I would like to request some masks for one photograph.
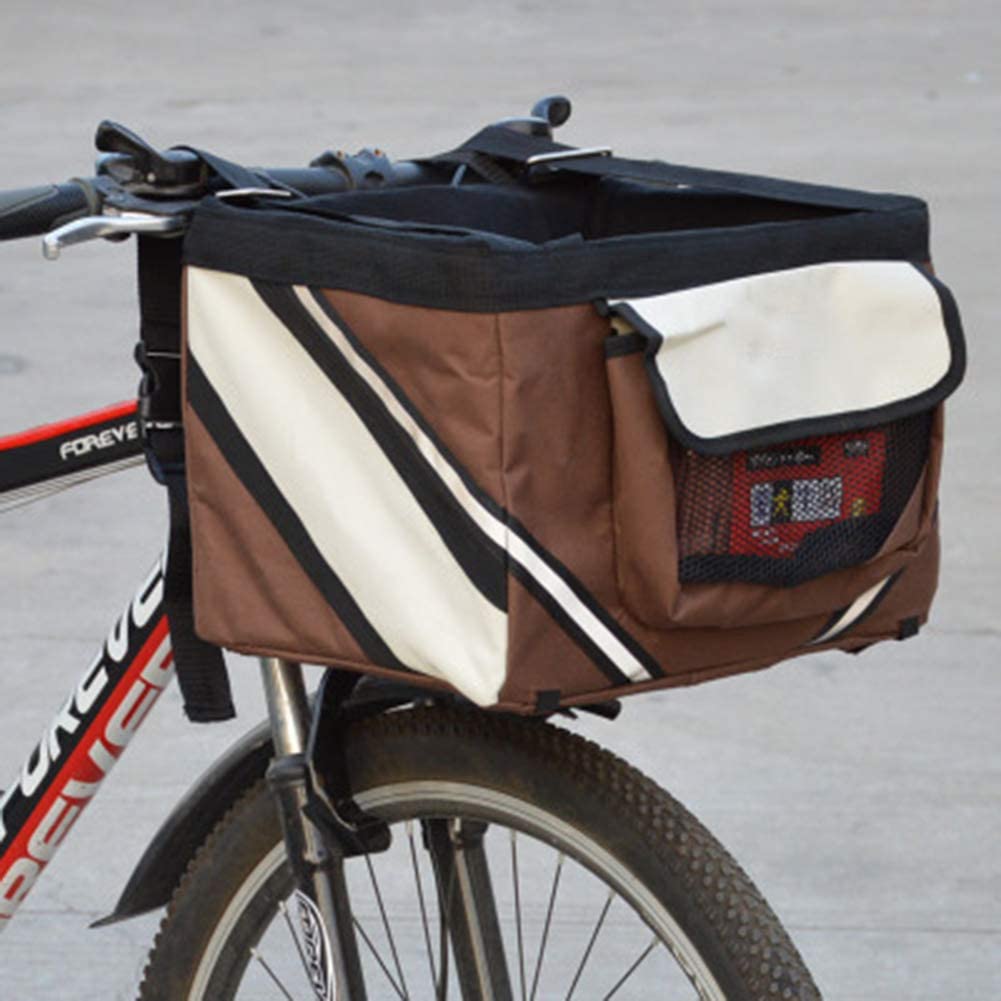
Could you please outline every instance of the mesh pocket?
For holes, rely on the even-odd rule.
[[[742,582],[789,587],[824,574],[860,564],[875,556],[899,518],[918,481],[927,457],[932,416],[926,413],[862,431],[806,438],[785,444],[716,458],[685,451],[677,458],[679,574],[682,583]]]

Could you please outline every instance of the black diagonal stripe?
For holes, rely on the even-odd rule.
[[[407,670],[374,628],[342,582],[317,549],[306,529],[240,431],[220,398],[202,371],[193,355],[189,353],[187,361],[187,390],[189,402],[234,472],[259,505],[311,580],[346,626],[368,658],[377,665]]]
[[[664,677],[664,671],[658,662],[636,639],[633,635],[622,627],[594,597],[568,567],[541,545],[521,522],[511,515],[507,515],[508,526],[511,532],[518,535],[533,551],[567,586],[581,602],[602,624],[637,660],[652,679]],[[556,599],[550,596],[550,601],[559,608],[568,620],[573,621]],[[537,580],[534,589],[549,594]],[[586,630],[575,622],[575,627],[582,635],[586,635]],[[608,663],[612,663],[606,655],[602,653]],[[619,672],[628,681],[634,680],[627,677]],[[588,640],[593,646],[595,641]]]
[[[290,287],[255,282],[254,287],[261,298],[355,411],[422,509],[454,558],[486,600],[502,611],[507,611],[507,557],[504,550],[481,531],[472,518],[421,455],[415,441],[396,421],[376,394],[304,308]]]
[[[513,560],[510,565],[512,575],[518,579],[533,598],[550,614],[553,619],[615,687],[630,684],[632,681],[569,614],[545,587],[521,564]]]
[[[664,677],[664,672],[654,657],[628,632],[618,623],[561,561],[542,546],[522,523],[511,515],[479,486],[392,377],[364,345],[321,291],[311,290],[314,300],[344,335],[356,352],[376,374],[462,480],[471,493],[489,513],[506,524],[509,530],[523,540],[542,562],[558,575],[580,601],[625,648],[629,650],[652,678]],[[618,682],[629,680],[600,648],[549,593],[528,571],[511,561],[511,569],[530,591],[603,671]]]

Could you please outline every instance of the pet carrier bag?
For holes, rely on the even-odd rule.
[[[450,687],[479,704],[526,713],[727,675],[826,647],[848,650],[914,634],[925,620],[938,578],[937,492],[942,446],[942,403],[963,377],[964,349],[956,306],[929,266],[926,208],[920,200],[578,153],[544,140],[494,128],[434,161],[442,171],[492,162],[512,180],[347,192],[290,202],[201,203],[185,241],[184,417],[197,632],[203,639],[241,652],[276,655]]]

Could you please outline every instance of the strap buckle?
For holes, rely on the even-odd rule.
[[[148,349],[144,343],[140,342],[136,345],[135,358],[142,372],[142,376],[138,392],[140,425],[162,429],[169,426],[180,426],[181,402],[181,358],[178,352]]]

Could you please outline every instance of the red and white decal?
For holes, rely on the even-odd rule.
[[[88,432],[96,426],[119,420],[126,424],[137,416],[137,402],[133,400],[118,403],[72,418],[34,428],[4,437],[0,437],[0,451],[6,451],[49,440],[60,438],[74,432]]]
[[[173,676],[174,664],[167,619],[163,609],[163,575],[159,563],[110,633],[104,647],[24,765],[18,778],[0,798],[0,931],[3,930],[65,838]]]

